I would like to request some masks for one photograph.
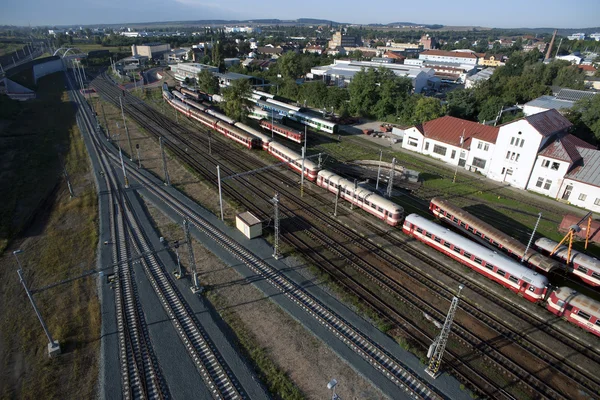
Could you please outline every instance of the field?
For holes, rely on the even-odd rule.
[[[0,186],[4,201],[0,204],[0,297],[1,301],[0,316],[3,322],[0,326],[0,399],[43,397],[49,399],[76,398],[93,398],[95,394],[98,366],[100,314],[94,278],[79,279],[45,290],[39,289],[95,267],[95,251],[97,244],[97,204],[96,191],[91,178],[87,153],[80,134],[75,124],[74,109],[64,91],[63,75],[59,73],[42,78],[39,82],[38,99],[24,103],[2,102],[0,121],[0,152],[2,159]],[[34,292],[34,298],[54,339],[60,342],[63,355],[54,359],[47,358],[47,340],[16,274],[17,264],[12,252],[17,249],[24,250],[18,255],[28,285]],[[70,177],[76,197],[71,198],[61,171],[60,156]]]

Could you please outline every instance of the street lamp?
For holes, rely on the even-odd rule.
[[[54,357],[60,354],[61,350],[58,342],[54,341],[40,313],[38,309],[31,293],[23,277],[22,272],[22,268],[18,255],[24,251],[20,250],[21,249],[13,251],[13,254],[16,260],[19,267],[17,271],[20,281],[24,288],[28,297],[37,316],[48,339],[48,343],[47,348],[49,357]]]
[[[336,389],[335,389],[338,383],[336,379],[331,379],[331,381],[327,384],[327,388],[332,391],[332,400],[341,400],[341,399],[336,393]]]

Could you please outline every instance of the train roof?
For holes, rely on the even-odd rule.
[[[183,108],[189,110],[190,107],[186,104],[179,100],[175,98],[174,97],[171,101],[173,104],[178,105],[178,106]]]
[[[367,200],[371,203],[382,207],[387,210],[398,210],[399,212],[403,212],[403,207],[371,191],[360,186],[357,186],[356,193],[360,200]],[[344,188],[348,188],[353,190],[355,183],[342,177],[329,170],[321,170],[318,174],[318,176],[333,182],[337,185],[340,185]]]
[[[231,124],[229,124],[224,121],[219,121],[218,120],[217,125],[222,126],[227,129],[231,132],[234,132],[239,135],[248,138],[255,139],[252,135],[237,127]]]
[[[207,107],[191,99],[185,99],[185,103],[202,111],[205,111]]]
[[[284,129],[289,131],[300,135],[304,135],[304,132],[290,127],[276,121],[273,121],[273,125],[277,127],[284,128]],[[268,119],[264,119],[264,120],[260,122],[263,122],[271,124],[271,121]]]
[[[299,154],[280,143],[273,141],[269,143],[269,147],[277,150],[286,155],[292,159],[299,160],[303,157]],[[318,169],[318,165],[314,162],[309,159],[305,159],[305,168],[309,169],[314,170]]]
[[[588,268],[592,269],[596,272],[600,272],[600,260],[597,259],[588,255],[572,249],[571,254],[571,260],[568,261],[572,263],[573,262]],[[550,239],[546,238],[541,238],[536,240],[535,244],[539,247],[549,252],[550,252],[555,248],[558,243]],[[565,245],[561,245],[558,249],[556,253],[558,256],[564,258],[566,261],[568,254],[568,247]]]
[[[596,316],[600,318],[600,302],[595,300],[580,293],[568,287],[561,287],[554,291],[557,298],[563,301],[576,307],[585,312]]]
[[[501,254],[491,250],[447,229],[436,223],[428,220],[416,214],[410,214],[405,221],[416,225],[422,228],[436,236],[449,241],[460,248],[493,265],[514,276],[524,280],[539,288],[547,286],[549,280],[543,275],[539,274],[524,266]]]
[[[177,91],[173,91],[173,95],[181,99],[184,99],[185,97],[185,95]]]
[[[263,141],[263,143],[268,143],[272,141],[272,138],[249,126],[240,122],[238,122],[233,125],[257,137]]]
[[[224,114],[218,112],[212,109],[208,108],[204,111],[207,113],[229,124],[233,125],[235,122],[236,121],[228,117]]]
[[[272,109],[279,113],[293,115],[295,114],[295,111],[289,108],[280,106],[274,103],[269,102],[261,100],[256,100],[256,103],[259,107],[264,108],[271,110]]]
[[[271,94],[266,92],[255,90],[254,90],[251,92],[255,95],[260,96],[258,97],[274,98],[274,95]]]
[[[299,112],[301,109],[301,107],[294,106],[290,104],[280,101],[276,100],[273,98],[267,98],[266,102],[267,101],[269,103],[274,104],[287,109],[289,110],[293,110],[295,112]]]
[[[337,123],[318,117],[312,116],[305,113],[299,112],[295,114],[298,117],[303,117],[312,121],[318,122],[322,125],[326,125],[332,127],[336,125],[337,125]]]

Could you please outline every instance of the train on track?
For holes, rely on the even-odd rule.
[[[299,131],[274,121],[270,121],[267,119],[262,119],[260,122],[260,126],[265,130],[275,133],[297,143],[303,143],[304,139],[304,132]]]
[[[575,250],[571,250],[571,255],[568,262],[572,267],[571,273],[591,286],[600,286],[600,260],[597,259]],[[546,254],[550,254],[559,243],[547,238],[540,238],[535,241],[536,247]],[[558,259],[567,262],[568,254],[568,247],[562,244],[557,250],[554,256]]]
[[[552,289],[547,278],[543,275],[533,271],[524,265],[514,260],[447,229],[416,214],[410,214],[404,219],[403,232],[444,254],[452,258],[489,279],[498,283],[534,303],[540,303],[546,300],[546,307],[549,311],[582,328],[600,337],[600,302],[578,293],[569,288]]]
[[[188,117],[198,121],[250,149],[262,149],[278,159],[287,163],[290,168],[299,174],[302,170],[302,156],[284,145],[276,142],[266,135],[247,125],[234,121],[227,117],[184,96],[177,92],[170,92],[167,86],[163,84],[163,97],[174,108]],[[403,215],[403,208],[395,203],[373,192],[361,187],[355,187],[353,183],[328,170],[321,168],[319,164],[305,158],[303,174],[305,178],[334,193],[340,192],[340,197],[382,220],[389,225],[395,226],[402,222]]]

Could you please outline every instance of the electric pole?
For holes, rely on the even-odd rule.
[[[183,223],[185,235],[188,246],[188,254],[190,267],[193,277],[193,284],[192,291],[195,293],[201,289],[198,282],[197,272],[197,268],[195,262],[192,246],[191,236],[189,230],[189,223],[187,219],[184,219]]]
[[[163,183],[167,186],[170,186],[170,180],[167,167],[167,163],[166,156],[163,143],[163,137],[161,136],[159,137],[159,141],[162,157],[163,165],[163,169],[165,178],[165,182]]]
[[[430,347],[427,355],[429,359],[428,367],[424,371],[435,379],[439,376],[439,371],[445,349],[453,321],[458,305],[460,292],[463,288],[463,285],[459,285],[459,289],[457,293],[453,298],[443,326],[439,336],[434,341]]]
[[[393,182],[395,170],[396,160],[396,158],[393,158],[391,167],[390,172],[388,184],[386,195],[389,198],[391,198],[393,189]]]
[[[221,166],[217,165],[217,172],[218,184],[219,198],[220,208],[221,220],[224,221],[223,205],[222,194],[222,187],[220,169],[220,167]]]
[[[272,202],[274,206],[274,251],[273,256],[277,261],[281,256],[279,246],[280,223],[279,218],[279,194],[277,193],[273,196]]]
[[[382,159],[382,149],[380,149],[380,156],[378,170],[377,174],[376,187],[376,191],[378,191],[380,176],[381,167]]]
[[[525,258],[533,240],[535,233],[537,229],[542,216],[542,212],[538,213],[538,218],[535,225],[524,253],[522,256],[520,261],[523,262],[525,261]]]
[[[122,117],[126,134],[130,150],[130,161],[133,161],[133,149],[131,140],[129,132],[127,127],[126,122],[124,115],[122,100],[122,98],[120,95],[119,100],[121,109]]]

